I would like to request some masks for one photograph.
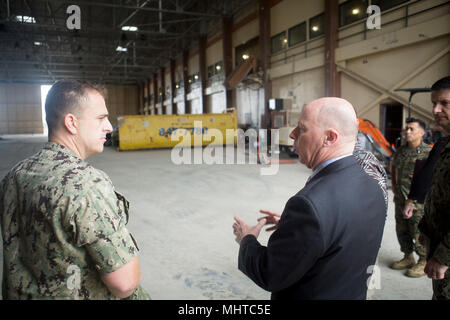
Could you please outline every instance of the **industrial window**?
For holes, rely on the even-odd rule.
[[[286,32],[284,31],[276,35],[271,38],[271,53],[273,54],[278,52],[281,51],[287,47],[287,43],[288,41],[286,37]]]
[[[344,26],[367,17],[366,11],[368,6],[368,0],[349,0],[339,5],[339,27]]]
[[[162,100],[162,98],[163,90],[160,86],[158,90],[157,102],[161,102]]]
[[[372,0],[370,4],[379,6],[381,11],[384,11],[394,7],[401,4],[410,1],[408,0]]]
[[[259,59],[259,37],[256,37],[252,39],[243,44],[236,47],[235,48],[235,65],[237,66],[243,61],[252,57],[256,59]]]
[[[289,29],[288,32],[289,42],[289,46],[292,46],[299,43],[305,42],[307,37],[306,32],[306,21],[305,21]]]
[[[223,72],[223,62],[221,61],[218,62],[212,65],[208,66],[208,78],[210,78],[214,76],[215,75],[219,74]]]
[[[208,78],[209,78],[213,77],[215,73],[214,74],[215,70],[215,66],[214,65],[210,65],[209,67],[208,65]]]
[[[215,66],[215,74],[218,74],[223,72],[223,61],[220,61],[216,63]]]
[[[188,77],[188,83],[191,84],[196,82],[199,81],[199,73],[195,73]]]
[[[324,13],[323,13],[314,17],[309,20],[309,35],[310,39],[311,39],[315,38],[324,34]]]

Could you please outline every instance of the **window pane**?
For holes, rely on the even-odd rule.
[[[403,3],[410,1],[408,0],[372,0],[372,5],[376,5],[379,6],[381,11],[384,11]]]
[[[260,52],[259,47],[259,37],[256,37],[252,39],[243,44],[236,47],[235,50],[235,64],[236,66],[240,64],[243,60],[247,59],[250,57],[254,57],[255,59],[259,59]]]
[[[215,66],[215,74],[218,74],[223,72],[223,63],[224,62],[220,61],[216,63]]]
[[[339,26],[343,26],[365,18],[367,17],[366,11],[368,6],[368,0],[351,0],[343,3],[339,6]]]
[[[281,33],[272,37],[271,42],[271,44],[272,54],[280,51],[286,48],[287,46],[287,39],[284,31]]]
[[[210,78],[215,74],[214,69],[214,65],[210,65],[209,67],[208,65],[208,78]]]
[[[300,24],[289,29],[289,46],[293,46],[293,45],[306,41],[306,22],[304,22]]]
[[[321,35],[324,33],[324,13],[314,17],[309,20],[309,27],[310,39],[312,39]]]

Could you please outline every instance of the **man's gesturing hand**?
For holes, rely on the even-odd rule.
[[[446,271],[449,269],[446,265],[440,264],[438,260],[434,257],[429,260],[428,261],[425,267],[424,271],[427,275],[429,279],[430,278],[436,280],[440,280],[444,279]]]
[[[233,224],[233,228],[236,239],[235,239],[238,244],[240,244],[242,240],[245,236],[250,234],[258,238],[260,232],[262,228],[266,223],[266,219],[261,219],[256,226],[251,226],[247,224],[241,219],[235,215],[234,220],[235,218],[235,223]]]
[[[279,213],[273,212],[266,210],[261,209],[260,212],[261,213],[266,214],[266,216],[258,218],[258,222],[259,221],[263,219],[266,219],[266,224],[273,224],[273,226],[269,228],[266,229],[266,231],[270,231],[278,229],[277,228],[278,223],[281,217],[281,214]]]

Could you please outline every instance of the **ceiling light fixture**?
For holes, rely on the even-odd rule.
[[[19,15],[15,17],[15,19],[17,22],[28,23],[34,23],[35,25],[36,21],[35,18],[31,16],[25,16]]]
[[[312,29],[312,31],[317,32],[319,29],[319,27],[317,26],[313,26]]]
[[[121,47],[123,46],[118,46],[116,49],[116,51],[121,52],[127,52],[127,48]]]
[[[354,15],[358,15],[360,11],[358,10],[360,9],[356,8],[352,10],[352,14]]]
[[[138,27],[134,26],[123,26],[122,29],[122,31],[127,31],[134,32],[138,31]]]
[[[244,54],[243,53],[242,58],[245,60],[249,59],[249,55],[248,54]]]

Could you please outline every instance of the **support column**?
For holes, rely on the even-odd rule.
[[[147,93],[148,91],[147,98],[147,113],[145,114],[151,114],[150,111],[150,109],[152,102],[150,98],[151,93],[152,79],[148,79],[147,86]]]
[[[188,93],[188,67],[189,51],[184,49],[183,54],[182,60],[183,72],[184,94],[185,114],[189,114],[191,113],[190,106],[188,107],[187,95]]]
[[[138,87],[139,101],[139,109],[138,114],[142,115],[144,112],[144,90],[145,82],[143,83],[139,83]]]
[[[341,96],[340,79],[340,75],[337,71],[335,60],[335,52],[337,47],[339,20],[339,5],[337,0],[325,0],[325,31],[324,29],[325,37],[325,96],[339,97]]]
[[[175,61],[176,60],[172,59],[170,61],[170,85],[171,101],[170,105],[171,105],[172,114],[177,114],[177,112],[174,101],[175,95],[176,84],[175,83]]]
[[[270,34],[270,6],[268,0],[259,0],[259,39],[260,53],[261,65],[263,73],[264,99],[264,109],[265,111],[262,117],[261,127],[266,129],[270,128],[270,122],[271,122],[268,102],[272,95],[272,84],[269,78],[268,71],[271,67]]]
[[[199,60],[199,66],[200,88],[201,88],[200,101],[201,105],[203,114],[208,113],[208,102],[207,97],[205,94],[206,89],[207,85],[206,64],[206,45],[207,39],[206,35],[202,35],[199,39],[199,54],[198,52]]]
[[[157,114],[157,111],[156,106],[158,102],[158,95],[157,76],[156,72],[153,76],[153,90],[154,94],[153,105],[154,114]]]
[[[225,80],[231,74],[233,70],[232,57],[232,17],[223,17],[222,28],[223,50],[223,64]],[[225,104],[226,108],[233,108],[232,101],[232,89],[226,89]]]
[[[164,106],[165,96],[166,98],[165,91],[165,68],[163,67],[160,68],[161,86],[161,97],[160,95],[161,102],[162,114],[167,114],[166,107]]]

